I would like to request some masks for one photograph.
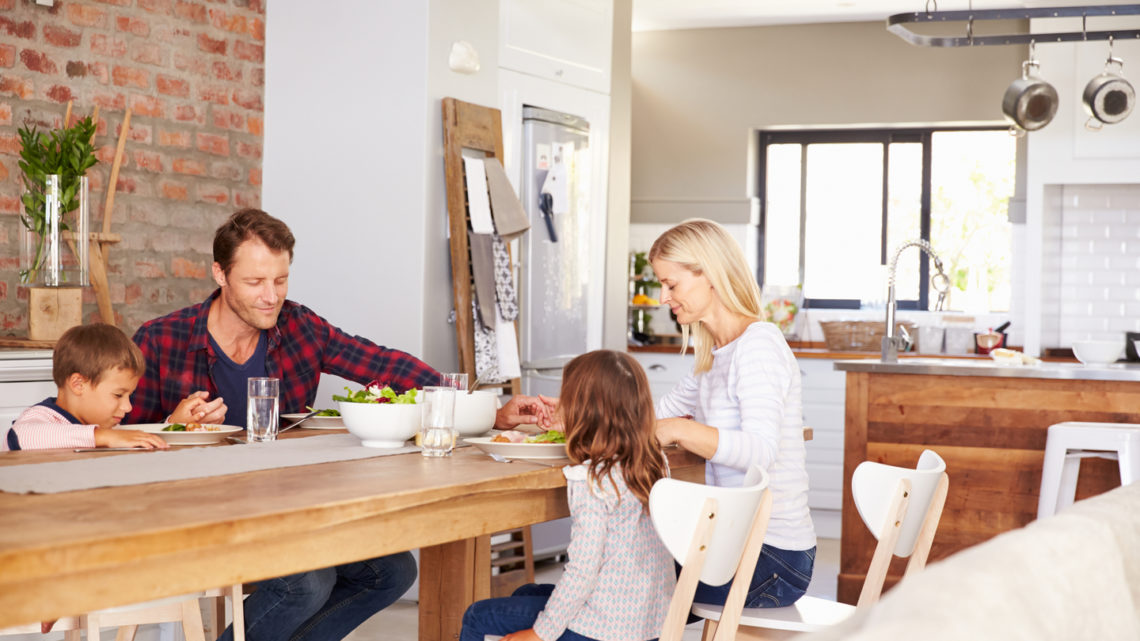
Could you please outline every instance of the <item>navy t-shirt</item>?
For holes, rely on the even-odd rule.
[[[228,425],[242,427],[246,425],[248,378],[267,377],[266,359],[267,347],[267,333],[262,331],[254,352],[245,363],[239,364],[229,358],[210,334],[209,340],[218,358],[210,373],[217,390],[218,395],[222,397],[228,409],[224,423]]]

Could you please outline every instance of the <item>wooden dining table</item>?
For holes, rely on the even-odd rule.
[[[415,549],[420,549],[419,639],[432,641],[457,638],[464,610],[473,601],[490,596],[490,535],[496,532],[568,516],[564,478],[559,467],[520,460],[507,464],[496,462],[473,447],[463,447],[447,458],[426,458],[413,453],[186,480],[48,494],[0,494],[0,628],[237,583],[245,583]],[[0,466],[69,460],[114,453],[83,454],[56,450],[7,452],[0,455]],[[669,456],[674,477],[703,483],[704,459],[672,447]],[[123,464],[146,453],[127,453]]]

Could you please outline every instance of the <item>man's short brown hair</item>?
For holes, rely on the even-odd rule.
[[[258,239],[273,251],[287,251],[291,262],[293,257],[294,237],[287,225],[282,221],[261,210],[249,208],[241,210],[231,215],[216,231],[213,243],[213,261],[218,263],[224,273],[228,275],[232,266],[237,248],[244,242],[251,239]]]
[[[145,374],[145,359],[138,346],[118,328],[108,324],[96,323],[73,327],[65,332],[57,342],[53,354],[53,379],[57,386],[63,387],[70,376],[76,372],[95,385],[112,369],[126,369],[140,377]]]

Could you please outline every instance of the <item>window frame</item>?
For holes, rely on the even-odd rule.
[[[998,125],[962,125],[950,126],[876,128],[854,128],[769,129],[756,131],[757,164],[756,179],[759,213],[757,283],[764,283],[764,255],[767,237],[767,147],[773,144],[800,144],[800,196],[799,281],[803,283],[805,271],[807,205],[806,200],[807,172],[807,149],[810,144],[877,143],[883,145],[882,197],[881,208],[880,265],[887,265],[891,248],[887,247],[888,227],[890,143],[918,143],[922,145],[922,182],[920,196],[920,238],[929,242],[931,232],[932,154],[932,141],[935,133],[977,131],[1004,131],[1009,127]],[[929,258],[924,252],[919,262],[919,299],[898,299],[898,309],[921,310],[929,309],[930,269]],[[803,308],[860,309],[860,299],[835,299],[805,298]]]

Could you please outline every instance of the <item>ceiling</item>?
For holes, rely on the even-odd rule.
[[[928,9],[926,0],[633,0],[633,31],[639,31],[828,22],[884,21],[890,15],[924,10]],[[933,11],[958,11],[972,9],[1037,8],[1055,6],[1083,6],[1125,4],[1129,1],[1064,1],[1058,2],[995,0],[930,0],[929,9]]]

